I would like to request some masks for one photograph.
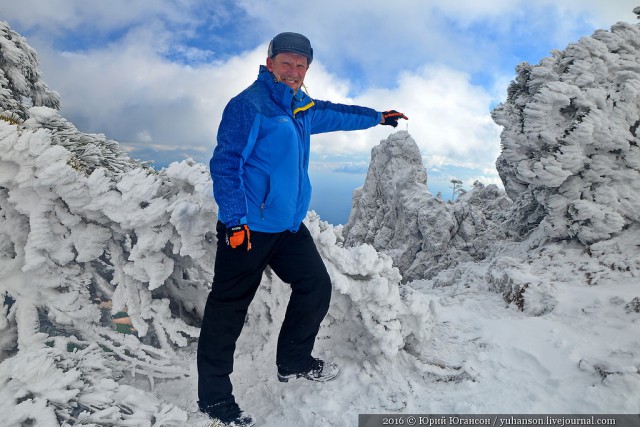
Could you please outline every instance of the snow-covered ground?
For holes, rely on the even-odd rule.
[[[277,333],[278,322],[272,323],[268,334],[256,332],[250,323],[243,333],[234,376],[237,398],[241,405],[256,416],[260,426],[356,426],[359,414],[371,413],[430,414],[560,413],[573,414],[598,413],[640,413],[640,376],[638,372],[640,349],[640,313],[624,306],[638,296],[638,281],[633,281],[587,286],[570,271],[557,266],[551,275],[558,281],[548,284],[553,296],[553,310],[541,316],[532,316],[506,304],[502,294],[490,290],[486,279],[488,264],[473,264],[461,267],[464,275],[449,286],[434,287],[434,281],[416,281],[408,285],[425,296],[424,309],[433,312],[434,321],[425,325],[431,328],[431,339],[417,351],[410,349],[390,355],[371,356],[361,347],[342,338],[346,328],[357,328],[357,320],[337,328],[325,327],[317,346],[318,354],[339,360],[343,370],[339,378],[332,382],[320,384],[300,380],[284,384],[276,380],[274,339],[264,342],[265,337]],[[195,410],[195,378],[157,385],[157,393],[185,408]],[[554,254],[568,265],[581,257],[579,248]],[[364,292],[376,292],[363,282]],[[261,306],[263,300],[260,296],[253,306]]]

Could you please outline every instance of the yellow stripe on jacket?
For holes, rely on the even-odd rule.
[[[304,106],[296,108],[293,112],[294,117],[298,112],[307,110],[308,109],[315,105],[315,104],[312,99],[310,102],[310,103]]]

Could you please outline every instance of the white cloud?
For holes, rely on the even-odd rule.
[[[331,83],[339,78],[322,71],[313,75],[314,87],[319,80],[318,98],[369,106],[380,111],[391,109],[402,111],[409,117],[409,121],[401,121],[397,129],[386,126],[380,126],[366,131],[320,135],[314,137],[312,149],[315,154],[322,155],[338,154],[359,156],[368,155],[371,148],[394,131],[407,128],[424,155],[446,160],[450,164],[481,166],[493,165],[499,153],[499,128],[490,118],[490,108],[493,98],[486,90],[470,83],[468,75],[445,67],[437,66],[425,67],[417,73],[405,73],[400,76],[397,87],[393,89],[369,89],[353,100],[344,95],[348,88],[344,87],[338,91],[334,88],[342,86]],[[323,87],[329,88],[325,93]]]
[[[153,141],[153,137],[152,137],[150,132],[146,129],[143,129],[137,133],[137,140],[140,142],[146,143],[150,143]]]
[[[177,23],[187,23],[197,18],[192,9],[200,1],[184,0],[178,2],[167,0],[112,0],[108,2],[93,2],[89,3],[83,0],[49,0],[45,1],[37,0],[1,0],[0,5],[0,13],[11,18],[10,24],[19,24],[28,28],[36,27],[45,33],[61,35],[70,30],[85,27],[95,32],[109,31],[147,22],[152,22],[158,19],[165,19]]]
[[[81,131],[104,133],[110,138],[128,145],[134,153],[143,149],[157,150],[162,164],[169,161],[167,150],[160,150],[159,146],[181,146],[183,150],[189,149],[199,161],[205,162],[214,146],[217,126],[226,102],[254,80],[260,63],[264,61],[266,45],[233,58],[226,62],[195,67],[173,62],[162,56],[155,47],[166,35],[140,30],[105,48],[77,53],[62,53],[46,50],[40,55],[42,64],[45,69],[44,78],[52,89],[62,93],[62,113],[79,127]]]
[[[358,90],[374,85],[384,86],[385,81],[394,79],[398,67],[412,72],[427,63],[438,62],[466,72],[491,72],[492,68],[505,67],[505,60],[512,71],[519,61],[540,58],[521,55],[511,49],[525,51],[539,48],[546,54],[553,48],[562,48],[590,30],[586,27],[607,28],[618,20],[634,21],[635,17],[631,12],[635,0],[570,0],[559,2],[552,0],[493,0],[481,2],[470,0],[402,0],[382,5],[365,0],[326,0],[322,2],[296,2],[293,8],[291,0],[242,0],[238,3],[252,19],[263,24],[259,27],[267,37],[281,31],[299,31],[305,33],[312,41],[318,57],[323,59],[333,72],[344,75],[347,69],[360,73],[352,88]],[[549,40],[553,45],[546,49]]]
[[[578,0],[533,2],[497,0],[487,2],[403,0],[380,8],[364,0],[308,2],[241,0],[232,6],[245,12],[233,16],[226,6],[198,0],[148,0],[99,3],[76,0],[24,1],[0,0],[0,13],[10,22],[31,30],[29,40],[41,58],[44,80],[62,95],[63,114],[85,132],[100,132],[129,146],[136,153],[145,150],[163,164],[184,152],[205,163],[214,144],[217,126],[226,102],[255,79],[259,63],[264,63],[267,39],[279,31],[300,31],[311,37],[317,55],[307,80],[310,95],[321,99],[365,105],[381,110],[395,108],[409,115],[409,131],[418,143],[424,156],[435,165],[451,164],[491,169],[499,151],[499,128],[490,120],[489,110],[504,98],[518,58],[503,55],[500,49],[514,41],[535,44],[526,31],[554,32],[559,40],[588,20],[602,29],[621,19],[632,21],[634,1]],[[396,129],[380,126],[371,130],[315,136],[312,147],[316,159],[354,157],[358,162],[369,157],[370,149]],[[224,61],[204,63],[219,46],[188,46],[183,39],[203,23],[224,42],[225,33],[220,30],[234,18],[242,19],[244,33],[258,34],[259,46],[253,45]],[[60,52],[58,38],[81,34],[91,41],[96,33],[119,33],[105,43],[85,43],[80,50]],[[472,31],[475,25],[494,25],[496,40],[486,39]],[[198,62],[191,66],[171,60],[169,52]],[[507,71],[495,64],[496,60],[508,61]],[[473,80],[474,73],[484,73],[481,82]]]

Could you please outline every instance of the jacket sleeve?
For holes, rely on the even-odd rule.
[[[217,143],[210,161],[210,169],[213,182],[213,189],[214,197],[218,206],[218,218],[228,226],[247,223],[247,204],[243,181],[244,164],[256,142],[259,126],[259,115],[244,102],[234,97],[227,105],[223,113],[217,136]]]
[[[381,119],[381,113],[370,108],[359,106],[332,103],[328,101],[314,100],[314,106],[311,110],[312,115],[311,126],[311,133],[314,134],[342,130],[346,131],[351,130],[367,129],[380,123]]]

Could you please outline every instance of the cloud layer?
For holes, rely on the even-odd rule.
[[[409,115],[408,129],[421,148],[426,164],[435,168],[463,167],[473,171],[488,181],[497,177],[493,164],[499,153],[499,128],[490,120],[490,110],[506,96],[506,86],[515,74],[514,67],[523,60],[536,63],[553,48],[563,49],[570,41],[621,20],[632,21],[635,1],[568,1],[560,3],[544,0],[534,2],[498,0],[487,2],[461,1],[400,1],[381,8],[363,0],[312,2],[242,0],[224,7],[197,0],[90,3],[77,0],[57,0],[48,2],[0,0],[0,15],[39,52],[44,81],[62,96],[62,113],[82,131],[103,133],[127,147],[135,158],[155,161],[159,167],[188,156],[206,163],[214,146],[217,127],[226,102],[255,79],[259,65],[265,61],[267,40],[280,31],[301,31],[312,40],[317,57],[307,76],[307,87],[314,98],[371,106],[379,110],[398,109]],[[366,131],[316,136],[313,141],[314,161],[368,162],[370,149],[394,130],[383,126]]]

